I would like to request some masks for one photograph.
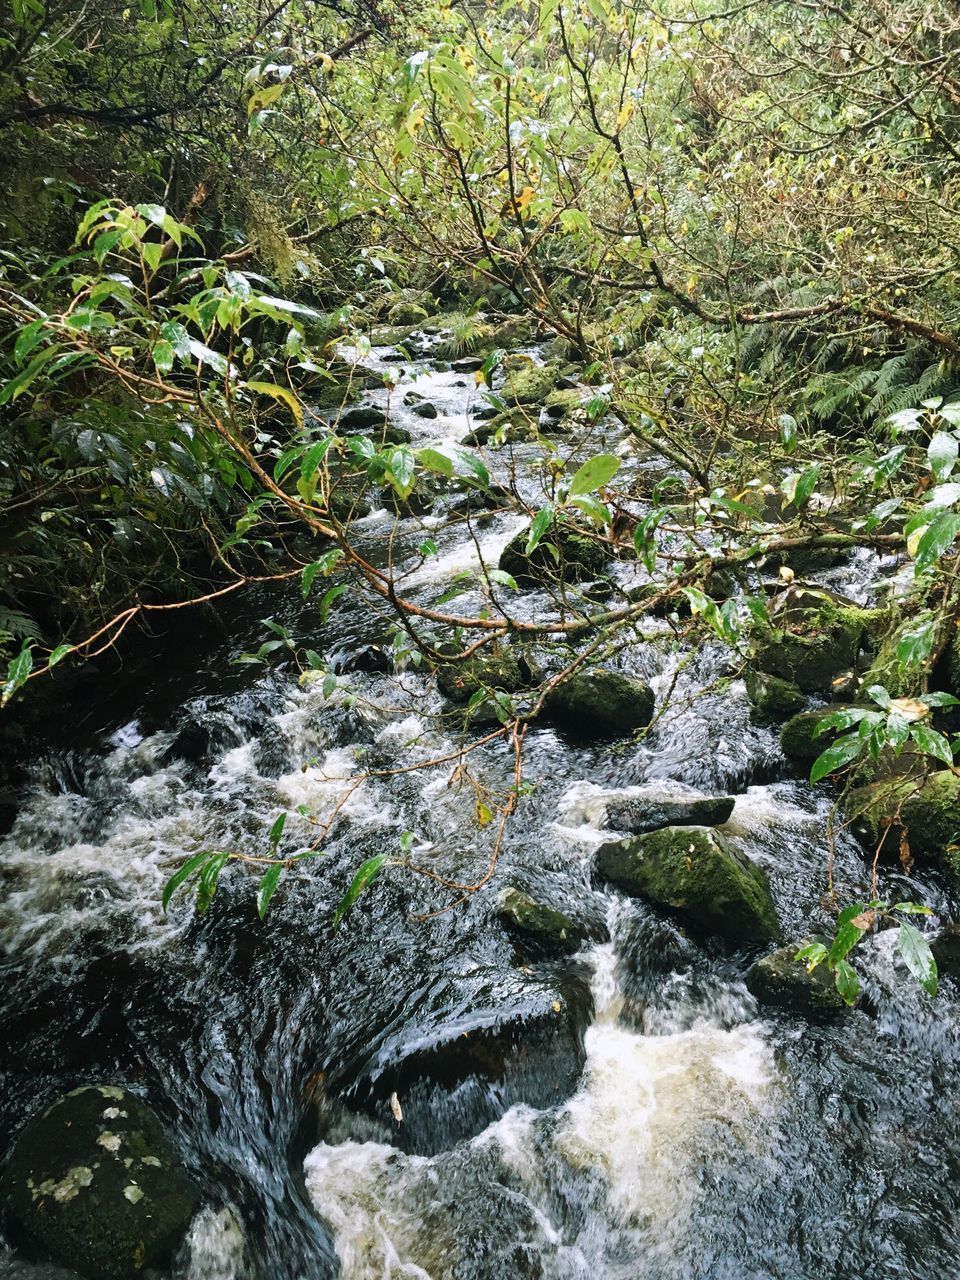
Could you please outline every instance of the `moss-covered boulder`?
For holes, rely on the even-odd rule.
[[[166,1268],[197,1207],[200,1195],[168,1144],[159,1120],[143,1101],[125,1089],[111,1086],[83,1087],[61,1098],[23,1130],[3,1171],[2,1186],[6,1216],[13,1232],[31,1250],[95,1280],[122,1280],[140,1275],[146,1268]]]
[[[401,300],[390,307],[387,317],[390,324],[397,326],[414,326],[421,325],[429,319],[429,311],[417,302]]]
[[[796,714],[803,706],[806,699],[799,687],[794,683],[766,673],[749,670],[744,673],[744,680],[751,706],[751,718],[760,723],[774,722]]]
[[[654,695],[649,686],[622,673],[602,668],[576,672],[551,692],[545,701],[544,708],[549,717],[569,732],[584,739],[626,736],[649,724],[654,711]]]
[[[524,672],[516,655],[508,649],[502,649],[495,653],[468,659],[461,663],[450,663],[439,667],[437,673],[437,684],[444,696],[458,704],[466,703],[481,687],[511,693],[523,688],[526,682]]]
[[[844,802],[844,812],[852,831],[868,848],[875,849],[883,838],[883,848],[893,857],[897,856],[903,839],[912,857],[940,864],[954,879],[960,880],[960,777],[949,770],[941,770],[919,778],[903,778],[877,782],[852,790]]]
[[[805,711],[791,717],[783,726],[780,737],[782,750],[788,758],[800,764],[809,765],[838,737],[849,730],[828,729],[816,737],[820,724],[829,716],[840,710],[849,709],[852,704],[835,704]]]
[[[500,391],[500,395],[509,406],[542,405],[555,388],[559,377],[557,367],[528,364],[523,367],[509,372]]]
[[[748,971],[745,979],[747,987],[759,1002],[765,1005],[811,1016],[829,1015],[843,1010],[847,1007],[837,991],[833,976],[824,964],[809,972],[803,962],[796,959],[797,951],[813,939],[807,938],[780,948],[758,959]]]
[[[629,894],[640,896],[679,914],[704,931],[741,945],[780,941],[780,928],[765,872],[716,831],[705,827],[671,827],[603,845],[597,852],[597,868],[605,878]]]
[[[521,530],[507,545],[501,554],[498,568],[512,575],[517,582],[535,585],[560,581],[575,582],[586,581],[599,576],[603,571],[608,559],[606,550],[591,532],[565,520],[556,521],[530,555],[525,549],[529,534],[529,525]]]
[[[538,901],[528,894],[515,887],[509,887],[503,892],[498,905],[497,915],[505,927],[537,950],[571,955],[578,950],[587,936],[586,930],[575,922],[565,913]]]
[[[829,599],[814,608],[800,608],[773,615],[771,624],[759,626],[753,634],[753,665],[757,671],[794,683],[805,692],[830,693],[835,676],[855,665],[868,629],[874,620],[874,612],[850,605],[841,605]]]
[[[524,410],[516,407],[498,412],[491,418],[478,423],[463,440],[464,444],[472,446],[492,446],[534,439],[537,434],[537,419]]]

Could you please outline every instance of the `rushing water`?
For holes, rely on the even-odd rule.
[[[736,793],[727,833],[767,870],[788,937],[825,923],[827,797],[790,778],[772,733],[751,724],[744,692],[718,649],[680,650],[658,622],[610,660],[672,693],[671,708],[641,745],[584,745],[539,726],[528,734],[524,779],[533,786],[510,823],[494,884],[453,912],[433,916],[452,896],[430,879],[390,869],[334,933],[331,913],[357,865],[413,832],[415,861],[457,881],[478,878],[489,856],[490,832],[476,828],[474,790],[445,763],[419,772],[387,772],[450,754],[460,734],[426,675],[372,670],[389,621],[342,596],[324,630],[295,592],[265,591],[224,613],[220,632],[188,626],[155,637],[37,743],[17,818],[1,849],[5,1059],[0,1104],[8,1134],[54,1096],[84,1081],[122,1082],[143,1091],[163,1117],[206,1196],[175,1271],[180,1280],[400,1280],[824,1280],[942,1280],[957,1273],[960,1001],[948,981],[934,1004],[906,981],[884,934],[865,950],[865,1008],[823,1025],[759,1009],[742,982],[750,956],[701,947],[649,908],[596,884],[590,869],[609,798],[626,794]],[[296,807],[326,814],[340,804],[324,855],[284,879],[265,923],[257,920],[251,875],[232,866],[207,917],[198,918],[185,898],[161,913],[161,886],[186,854],[205,847],[260,848],[277,813],[288,810],[290,839],[311,837]],[[494,918],[497,892],[507,882],[525,887],[584,921],[594,941],[566,961],[533,961],[518,954]],[[497,513],[412,568],[403,589],[428,601],[481,552],[492,561],[520,522]],[[275,617],[341,669],[331,698],[282,663],[272,670],[234,664],[265,637],[260,618]],[[416,384],[442,411],[432,422],[395,409],[420,443],[452,442],[465,434],[471,386],[456,374],[424,372]],[[512,757],[500,742],[469,756],[471,774],[495,793],[512,783]],[[884,892],[921,899],[947,917],[958,907],[934,876],[910,882],[888,873]],[[835,870],[841,895],[860,894],[868,878],[860,851],[841,837]],[[833,574],[842,590],[868,595],[885,566],[864,555]],[[505,1058],[502,1072],[457,1069],[466,1041]],[[1,1280],[53,1279],[55,1271],[0,1254]],[[393,554],[412,548],[437,519],[402,521]],[[361,524],[374,555],[393,518],[377,510]],[[532,616],[555,605],[533,592],[521,604]],[[656,466],[610,438],[636,471]],[[356,786],[363,768],[387,773]]]

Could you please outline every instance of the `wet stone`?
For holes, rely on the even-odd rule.
[[[572,954],[579,950],[587,935],[586,929],[563,912],[535,899],[530,895],[515,887],[508,887],[502,895],[498,907],[498,917],[506,928],[536,949],[548,952]]]
[[[837,991],[833,976],[823,964],[808,973],[804,963],[796,959],[796,952],[814,939],[805,938],[776,950],[760,958],[748,970],[745,981],[749,990],[761,1004],[811,1016],[830,1014],[841,1011],[847,1007]]]
[[[19,1137],[2,1175],[2,1191],[5,1213],[13,1234],[30,1252],[73,1268],[92,1280],[121,1280],[140,1275],[145,1268],[167,1267],[198,1205],[200,1195],[173,1151],[156,1116],[140,1098],[119,1086],[90,1086],[68,1093],[27,1125]]]
[[[649,724],[654,711],[654,695],[648,685],[621,673],[600,668],[576,673],[548,695],[544,709],[552,719],[573,734],[584,739],[626,736]]]
[[[484,359],[479,356],[467,356],[453,360],[450,364],[451,370],[458,373],[468,373],[478,371],[483,367]]]
[[[659,799],[648,797],[629,797],[608,802],[604,827],[634,834],[641,834],[669,826],[717,826],[726,823],[732,814],[735,802],[734,797],[725,796],[690,799]]]
[[[674,826],[605,844],[597,851],[597,868],[601,875],[628,894],[642,897],[680,915],[704,931],[740,945],[780,940],[780,929],[765,872],[731,843],[711,828]]]
[[[387,416],[384,410],[373,406],[358,406],[346,409],[339,418],[339,430],[344,431],[365,431],[384,426],[387,421]]]

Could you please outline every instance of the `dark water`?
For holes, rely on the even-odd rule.
[[[510,824],[494,882],[455,911],[420,920],[456,896],[428,878],[390,868],[336,933],[330,916],[358,864],[413,832],[415,861],[452,880],[475,881],[487,865],[492,831],[477,827],[472,783],[451,783],[451,763],[356,783],[364,769],[389,770],[450,754],[461,738],[429,679],[412,668],[398,674],[353,669],[358,648],[385,640],[389,623],[370,602],[341,598],[326,629],[294,589],[250,594],[223,613],[220,627],[157,633],[37,743],[19,815],[1,850],[5,1054],[0,1103],[8,1136],[55,1095],[86,1081],[125,1083],[144,1093],[166,1120],[206,1197],[175,1274],[190,1280],[400,1280],[689,1280],[941,1279],[958,1274],[959,997],[948,981],[933,1004],[907,981],[884,934],[864,954],[867,1007],[824,1026],[758,1009],[742,982],[750,957],[696,944],[650,910],[595,883],[590,870],[608,798],[629,793],[733,792],[738,800],[726,832],[768,871],[788,937],[825,923],[827,795],[790,778],[773,734],[750,724],[744,692],[719,649],[682,650],[660,622],[606,660],[675,692],[670,709],[642,745],[584,746],[539,727],[527,739],[524,798]],[[163,916],[160,888],[184,855],[206,847],[262,850],[271,822],[286,809],[291,849],[312,838],[296,807],[325,815],[342,800],[324,855],[283,880],[265,924],[256,918],[253,876],[232,866],[206,918],[181,899]],[[494,918],[498,891],[509,882],[529,889],[584,921],[595,940],[568,961],[521,958]],[[342,671],[331,698],[281,662],[271,670],[233,663],[265,638],[262,617],[279,619]],[[399,412],[420,443],[459,439],[472,389],[452,374],[432,374],[418,384],[442,409],[432,423]],[[476,558],[476,542],[464,531],[406,579],[404,590],[427,602]],[[501,796],[512,782],[512,754],[497,741],[466,757],[475,783]],[[952,919],[958,906],[932,875],[910,882],[889,872],[882,892],[922,900]],[[860,850],[841,838],[836,869],[840,896],[858,896],[869,882]],[[868,595],[886,568],[864,555],[832,576],[844,591]],[[495,513],[474,532],[491,561],[521,521]],[[464,1070],[463,1034],[507,1063],[501,1074]],[[2,1280],[38,1280],[56,1273],[11,1255],[0,1256]],[[432,524],[404,520],[393,553],[415,546]],[[374,555],[393,519],[377,511],[363,525]],[[521,605],[530,617],[557,606],[533,593]],[[628,455],[624,466],[656,469],[657,461]],[[524,493],[537,486],[517,465]]]

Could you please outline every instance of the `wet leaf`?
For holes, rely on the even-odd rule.
[[[162,908],[165,912],[175,892],[182,885],[210,859],[216,855],[218,851],[210,850],[205,850],[187,859],[175,873],[169,878],[164,887],[161,900]]]
[[[360,867],[354,876],[349,887],[337,906],[334,913],[333,922],[334,929],[337,929],[344,918],[352,908],[361,894],[379,875],[387,861],[387,854],[380,854],[366,860]]]
[[[835,742],[815,760],[812,766],[809,781],[813,783],[848,764],[862,752],[864,741],[858,734],[851,734]]]
[[[257,896],[257,910],[261,920],[265,918],[271,899],[275,892],[284,868],[284,862],[278,862],[266,871],[259,881]]]
[[[548,503],[537,512],[531,523],[525,550],[528,557],[536,548],[552,522],[554,513],[553,506]]]
[[[854,1005],[860,993],[860,982],[856,973],[847,961],[843,959],[837,966],[835,972],[835,985],[838,993],[847,1005]]]
[[[898,945],[901,954],[909,970],[928,994],[932,996],[936,996],[938,977],[936,962],[929,945],[921,933],[907,921],[903,921],[900,926]]]
[[[609,482],[620,468],[620,459],[613,455],[599,454],[589,459],[579,467],[570,484],[569,493],[570,497],[591,493]]]

